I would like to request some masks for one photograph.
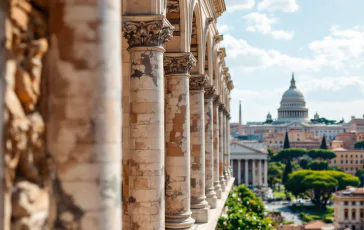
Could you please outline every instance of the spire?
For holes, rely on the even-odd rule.
[[[291,88],[296,88],[294,76],[294,72],[292,72],[292,76],[290,89]]]
[[[239,124],[238,129],[239,135],[241,132],[242,118],[241,103],[241,101],[239,101]]]

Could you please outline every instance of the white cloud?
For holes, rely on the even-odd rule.
[[[233,27],[226,24],[220,24],[218,23],[217,25],[219,33],[219,34],[223,34],[226,33],[232,29],[233,29]]]
[[[259,13],[254,12],[246,15],[242,18],[246,21],[247,26],[246,30],[250,32],[259,32],[263,34],[267,34],[271,35],[274,39],[278,39],[291,40],[294,34],[293,32],[289,32],[282,30],[274,30],[272,27],[273,25],[278,23],[278,19],[275,17],[269,17],[265,14]]]
[[[299,5],[297,4],[296,0],[263,0],[258,6],[258,10],[263,11],[277,11],[290,12],[294,12],[298,10],[299,9]]]
[[[294,70],[297,71],[306,70],[315,71],[319,70],[322,66],[330,64],[328,61],[319,56],[313,59],[296,58],[282,53],[276,50],[267,50],[255,47],[250,45],[246,40],[238,39],[228,34],[226,34],[222,42],[222,46],[226,48],[227,52],[227,57],[229,65],[236,68],[240,68],[247,71],[252,71],[257,69],[273,67],[279,67],[290,71]]]
[[[329,60],[335,61],[340,68],[344,65],[344,61],[350,60],[352,61],[358,58],[362,60],[362,56],[364,55],[364,28],[360,26],[355,26],[350,29],[340,29],[339,27],[333,26],[330,30],[330,35],[326,36],[321,40],[314,41],[309,44],[309,48],[318,55],[320,55]]]
[[[253,8],[255,4],[255,0],[226,0],[226,6],[228,11],[235,11],[244,10],[248,10]]]
[[[311,76],[300,76],[300,82],[299,84],[301,89],[305,92],[324,90],[334,91],[335,92],[343,89],[349,86],[357,86],[364,94],[364,75],[362,76],[352,76],[330,77],[321,77],[319,78]]]

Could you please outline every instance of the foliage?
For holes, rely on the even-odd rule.
[[[288,132],[286,131],[284,143],[283,149],[289,149],[290,148],[290,144],[288,134]]]
[[[299,164],[302,169],[309,169],[309,165],[311,162],[311,160],[306,158],[303,158],[299,160]]]
[[[318,208],[315,206],[290,206],[290,208],[293,212],[298,213],[299,213],[299,216],[303,222],[309,222],[313,220],[322,220],[327,223],[332,223],[334,215],[334,209],[330,207],[322,208]]]
[[[255,229],[260,230],[273,230],[270,218],[266,218],[266,213],[262,202],[249,188],[242,184],[243,185],[235,186],[233,187],[230,193],[226,203],[226,212],[219,218],[218,223],[217,229],[226,230],[234,230],[238,229],[245,230]]]
[[[306,154],[308,152],[304,149],[296,148],[293,148],[289,149],[284,149],[278,152],[274,157],[277,161],[291,161],[292,159],[300,157]]]
[[[358,149],[364,149],[364,141],[358,141],[360,142],[356,142],[354,145],[355,148]]]
[[[312,122],[317,123],[315,122],[321,123],[325,123],[326,125],[331,124],[335,124],[336,122],[336,120],[329,120],[325,118],[321,118],[317,119],[311,119]]]
[[[295,162],[291,162],[292,171],[297,171],[302,169],[299,164]]]
[[[292,168],[291,161],[288,161],[284,170],[282,178],[282,183],[285,184],[288,179],[289,174],[293,173],[292,172]]]
[[[271,160],[274,156],[274,151],[270,148],[267,149],[268,153],[268,159]]]
[[[328,149],[326,142],[326,139],[324,134],[321,144],[320,149]]]
[[[357,170],[357,171],[355,175],[360,181],[360,186],[364,186],[364,169],[361,169]]]
[[[279,162],[270,162],[272,163],[268,163],[268,185],[271,187],[273,187],[274,184],[282,182],[281,181],[281,180],[285,166],[283,163]]]
[[[332,150],[318,149],[314,149],[307,152],[308,156],[314,159],[320,159],[327,160],[335,158],[336,156],[335,152],[331,151]]]
[[[326,208],[327,202],[331,196],[331,195],[336,189],[341,190],[346,188],[346,186],[358,186],[359,182],[358,178],[344,172],[324,170],[323,171],[307,170],[301,170],[292,173],[289,178],[285,185],[287,191],[292,192],[293,195],[297,197],[300,195],[304,195],[309,196],[313,204],[320,205]]]
[[[328,163],[325,161],[313,160],[315,161],[311,161],[309,165],[309,169],[314,170],[328,170]]]
[[[337,171],[343,172],[345,171],[338,166],[336,165],[332,165],[328,167],[328,170]]]

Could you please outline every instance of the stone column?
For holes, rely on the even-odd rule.
[[[204,110],[205,114],[205,162],[206,180],[205,189],[207,200],[209,204],[211,209],[216,208],[216,204],[217,200],[216,193],[214,187],[214,166],[213,137],[214,139],[213,132],[213,97],[215,90],[213,86],[206,86],[204,95],[205,99],[205,106]]]
[[[248,172],[249,174],[248,165],[248,161],[246,158],[245,163],[245,185],[248,186],[249,184],[249,179]]]
[[[230,116],[228,112],[226,112],[226,117],[225,115],[226,123],[225,121],[226,126],[225,131],[226,129],[226,133],[225,137],[226,141],[225,140],[226,146],[226,157],[227,165],[226,163],[227,168],[227,172],[229,180],[230,180],[231,176],[232,178],[231,168],[228,162],[230,162],[230,143],[229,139],[230,133],[229,122]]]
[[[268,162],[266,159],[264,162],[264,186],[268,187]]]
[[[155,16],[129,16],[123,17],[124,22],[123,27],[124,37],[128,40],[131,66],[130,87],[130,148],[129,167],[130,171],[129,178],[129,213],[131,226],[135,225],[140,229],[165,229],[165,223],[165,155],[164,94],[163,61],[163,55],[164,51],[163,44],[171,38],[174,29],[168,21],[162,14]]]
[[[219,176],[220,182],[222,189],[223,192],[225,192],[226,181],[224,175],[224,152],[224,121],[223,117],[224,117],[223,111],[223,107],[222,103],[219,107],[219,148],[220,155],[219,160]]]
[[[222,191],[220,183],[219,170],[219,153],[220,155],[219,148],[219,121],[219,96],[215,94],[213,104],[213,118],[214,138],[213,144],[214,152],[213,150],[214,156],[214,188],[218,199],[221,199],[221,193]]]
[[[190,201],[191,203],[190,194],[191,191],[190,186],[190,117],[189,72],[192,66],[195,66],[196,60],[191,53],[165,53],[164,60],[164,67],[166,76],[165,109],[165,143],[166,149],[165,170],[166,180],[165,184],[166,196],[166,228],[175,229],[184,229],[189,228],[196,222],[191,218]]]
[[[253,159],[252,162],[252,185],[254,188],[255,184],[256,172],[256,160]]]
[[[223,166],[224,172],[224,178],[227,186],[230,178],[228,167],[229,164],[228,163],[227,145],[227,130],[226,121],[227,119],[226,114],[226,110],[224,110],[223,113],[223,143],[224,149],[223,147],[224,163],[223,161],[224,168]]]
[[[260,186],[264,185],[262,183],[263,176],[262,175],[262,160],[257,160],[258,164],[258,182],[259,186]]]
[[[53,187],[51,192],[53,199],[49,220],[51,224],[50,229],[100,229],[121,230],[121,163],[122,155],[121,140],[122,107],[121,100],[121,6],[120,0],[79,2],[54,0],[49,2],[50,23],[49,76],[49,108],[47,130],[47,148],[53,159],[55,172],[52,183]]]
[[[238,181],[239,186],[241,183],[241,161],[242,160],[238,159],[238,174],[237,175],[238,179],[237,177]]]
[[[205,126],[204,117],[204,87],[208,80],[208,77],[204,75],[193,75],[190,79],[190,113],[191,125],[190,123],[191,147],[191,199],[192,217],[198,222],[207,222],[209,210],[205,194],[205,135],[204,124]]]
[[[5,138],[4,138],[3,134],[4,120],[4,114],[5,106],[4,102],[6,82],[5,80],[6,70],[6,50],[5,46],[6,32],[5,24],[6,22],[6,18],[8,11],[8,1],[0,1],[0,39],[1,43],[0,48],[0,126],[0,182],[1,180],[0,187],[0,229],[6,230],[10,228],[10,223],[6,223],[6,220],[10,222],[10,216],[7,218],[5,218],[5,206],[6,206],[4,197],[5,193],[5,188],[4,183],[5,179],[4,172],[5,167],[4,158],[5,154],[4,151],[4,147],[5,147],[3,142]]]

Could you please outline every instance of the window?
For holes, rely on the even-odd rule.
[[[341,160],[341,164],[343,164],[343,160]]]
[[[352,205],[356,205],[356,202],[354,201],[352,201]]]
[[[364,201],[360,201],[360,205],[364,205]]]
[[[348,160],[346,160],[346,164],[348,164]]]
[[[347,220],[348,220],[348,209],[344,209],[344,219]]]
[[[344,156],[347,158],[348,158],[348,155]]]
[[[344,201],[344,205],[348,205],[348,201]]]
[[[356,218],[356,209],[352,209],[352,220],[355,220]]]
[[[358,160],[356,160],[356,164],[358,164]]]
[[[351,160],[350,163],[353,164],[353,160]]]
[[[361,219],[364,218],[364,209],[360,209],[360,217]]]
[[[334,164],[336,164],[336,160],[334,160]]]
[[[358,158],[358,155],[355,155],[356,158]]]

